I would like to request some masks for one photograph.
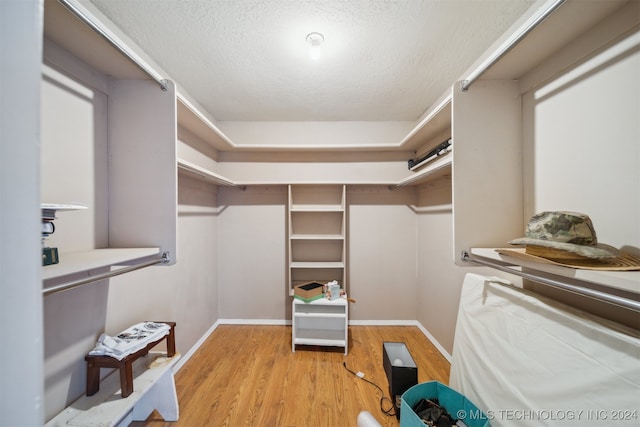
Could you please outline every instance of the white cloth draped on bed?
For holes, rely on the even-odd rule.
[[[503,279],[485,277],[469,273],[464,279],[456,327],[450,382],[451,387],[462,393],[488,414],[492,426],[554,426],[558,425],[593,426],[640,426],[640,336],[637,331],[597,317],[542,296],[506,285]]]

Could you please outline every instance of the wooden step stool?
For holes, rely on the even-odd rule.
[[[133,392],[133,363],[138,359],[147,355],[151,349],[160,342],[166,339],[167,353],[167,357],[172,357],[176,354],[175,345],[175,322],[156,322],[170,325],[170,330],[168,334],[155,341],[151,342],[144,348],[127,356],[121,360],[109,356],[95,355],[87,355],[85,359],[87,363],[86,395],[91,396],[98,392],[100,384],[100,368],[115,368],[119,369],[121,388],[121,397],[125,398]]]

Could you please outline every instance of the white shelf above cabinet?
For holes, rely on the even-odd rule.
[[[308,269],[323,269],[340,268],[344,268],[345,264],[342,262],[291,262],[289,266],[293,269],[299,269],[303,268]]]
[[[290,210],[293,212],[341,212],[345,209],[340,205],[292,205]]]
[[[318,234],[292,234],[290,237],[291,240],[344,240],[344,236],[339,234],[328,234],[324,235]]]
[[[289,293],[293,295],[293,288],[297,284],[313,281],[325,283],[336,279],[341,287],[346,290],[346,265],[346,241],[347,237],[346,226],[346,185],[320,185],[288,185],[288,231],[287,235],[288,245],[288,271]]]

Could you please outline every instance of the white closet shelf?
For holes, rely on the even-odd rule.
[[[411,131],[400,143],[400,147],[416,150],[429,141],[433,139],[446,130],[451,128],[451,108],[452,96],[449,90],[439,101],[435,103],[433,107],[429,109],[425,115],[416,125]]]
[[[290,268],[307,268],[311,269],[315,268],[315,269],[338,268],[344,268],[345,264],[342,262],[294,262],[290,263]]]
[[[183,159],[177,158],[177,167],[180,169],[198,177],[214,183],[237,188],[244,189],[245,187],[236,183],[221,175]]]
[[[344,331],[339,330],[321,329],[306,329],[300,328],[297,335],[294,339],[294,344],[301,345],[311,345],[328,346],[345,347],[346,345],[344,337]]]
[[[178,90],[177,95],[177,120],[179,125],[187,129],[207,142],[217,150],[226,150],[236,148],[233,143],[222,131],[217,125],[210,120],[182,94]]]
[[[527,261],[498,253],[495,248],[471,248],[471,254],[483,257],[494,261],[505,262],[511,264],[515,268],[519,269],[524,268],[531,272],[535,272],[541,275],[548,274],[556,275],[613,289],[629,292],[640,295],[640,271],[609,271],[577,269],[551,264],[546,264]]]
[[[290,210],[294,212],[344,212],[344,207],[340,205],[323,205],[292,205]]]
[[[340,234],[328,234],[324,235],[320,234],[294,234],[289,237],[293,240],[344,240],[344,236]]]
[[[68,276],[84,274],[88,277],[94,275],[93,271],[109,268],[113,266],[126,266],[134,264],[138,260],[160,254],[160,248],[106,248],[72,252],[63,252],[59,253],[60,263],[42,267],[43,288],[46,289],[52,283],[63,279]]]
[[[302,318],[304,317],[319,318],[344,318],[344,313],[332,313],[310,312],[296,312],[294,317],[298,317]]]
[[[452,161],[453,157],[451,152],[442,156],[428,164],[418,171],[395,184],[390,185],[390,189],[398,188],[409,185],[415,185],[426,182],[426,181],[437,178],[451,172]]]

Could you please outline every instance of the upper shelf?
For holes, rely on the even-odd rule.
[[[117,275],[110,272],[113,266],[133,266],[134,268],[146,266],[146,259],[156,258],[148,264],[162,263],[159,248],[106,248],[72,252],[61,252],[59,256],[61,260],[59,264],[50,265],[42,267],[43,293],[46,294],[74,287],[73,282],[99,280],[98,276],[107,273],[111,275]]]
[[[400,143],[400,147],[407,149],[418,150],[426,144],[435,139],[434,146],[442,140],[451,136],[451,122],[452,124],[451,105],[452,96],[449,90],[445,95],[428,110],[424,116],[416,125],[412,130]]]
[[[596,285],[605,288],[632,293],[636,295],[640,295],[640,271],[611,271],[595,270],[577,269],[551,264],[546,264],[534,262],[512,257],[498,253],[494,248],[471,248],[471,254],[490,260],[506,263],[516,268],[522,267],[541,275],[550,274],[563,277],[567,279]]]
[[[177,117],[178,125],[188,130],[218,150],[223,150],[233,148],[234,146],[233,142],[219,129],[217,125],[210,120],[180,93],[178,93],[177,100]]]
[[[208,181],[227,186],[245,189],[244,185],[240,185],[235,183],[221,175],[183,159],[177,158],[177,165],[178,169],[182,170],[190,174]]]

